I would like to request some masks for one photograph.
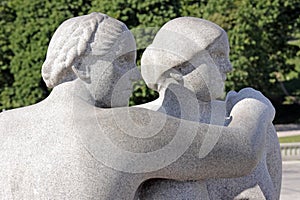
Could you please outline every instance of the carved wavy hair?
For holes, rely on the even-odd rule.
[[[46,59],[42,67],[42,76],[48,88],[52,88],[64,82],[73,80],[77,78],[72,68],[75,62],[83,56],[91,53],[95,55],[101,56],[107,53],[124,31],[129,31],[125,24],[106,15],[101,13],[91,13],[91,14],[73,18],[67,20],[61,24],[54,34],[50,42],[47,53]]]

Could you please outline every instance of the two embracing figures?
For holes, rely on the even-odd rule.
[[[147,85],[159,93],[159,98],[151,102],[133,107],[128,107],[133,82],[140,79],[140,74],[136,66],[136,45],[133,35],[122,22],[100,13],[93,13],[88,15],[72,18],[61,24],[54,34],[49,45],[46,59],[42,67],[42,76],[48,87],[54,88],[48,98],[37,104],[1,113],[0,118],[1,145],[0,196],[6,199],[145,199],[213,199],[279,199],[281,184],[281,160],[278,140],[272,121],[276,113],[270,101],[259,92],[248,87],[238,92],[230,91],[222,101],[226,75],[232,68],[229,58],[229,45],[226,32],[216,24],[199,18],[183,17],[169,21],[157,33],[151,45],[146,48],[141,59],[141,74]]]

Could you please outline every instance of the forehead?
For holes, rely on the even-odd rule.
[[[228,39],[226,34],[223,34],[222,36],[216,39],[216,41],[215,41],[210,45],[209,45],[207,49],[210,53],[215,54],[225,54],[227,57],[229,54],[230,49]]]

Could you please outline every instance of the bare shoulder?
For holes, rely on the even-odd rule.
[[[25,126],[35,119],[38,117],[39,107],[36,103],[35,105],[28,106],[20,108],[9,110],[5,111],[0,113],[0,131],[1,133],[5,131],[6,132],[10,132],[8,131],[13,130],[19,127],[20,128]]]

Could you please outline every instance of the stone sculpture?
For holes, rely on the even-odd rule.
[[[0,113],[0,131],[1,135],[0,146],[0,199],[129,199],[137,198],[138,187],[147,180],[154,178],[181,180],[200,180],[215,177],[233,177],[246,175],[251,172],[259,162],[264,144],[264,134],[275,113],[273,106],[259,93],[247,94],[249,99],[232,98],[233,107],[231,111],[232,122],[226,127],[184,120],[161,113],[141,108],[126,108],[131,91],[131,81],[138,78],[135,65],[135,40],[124,24],[101,13],[93,13],[88,15],[72,18],[61,24],[54,34],[49,45],[47,56],[42,68],[42,75],[48,87],[54,87],[50,95],[43,101],[34,105]],[[219,139],[206,156],[201,156],[201,148],[209,132],[219,133]],[[240,117],[239,110],[245,106],[253,107],[253,111]],[[256,131],[259,126],[262,131]]]
[[[170,21],[163,26],[156,35],[152,44],[147,48],[143,54],[141,63],[142,75],[149,87],[159,92],[159,98],[152,102],[138,106],[166,113],[173,116],[185,119],[223,126],[231,123],[225,118],[229,116],[233,105],[230,99],[235,98],[246,98],[251,94],[256,95],[254,90],[250,88],[243,89],[238,93],[232,91],[228,94],[226,102],[215,100],[219,97],[222,97],[226,77],[226,73],[231,71],[232,69],[229,59],[229,46],[226,32],[214,23],[199,18],[185,17],[181,17]],[[177,181],[156,179],[145,182],[140,191],[140,199],[179,199],[279,199],[281,184],[281,158],[280,149],[276,132],[271,122],[266,132],[261,133],[266,135],[262,156],[259,163],[253,171],[248,175],[240,178],[220,179],[207,179],[209,180],[183,182]],[[251,107],[246,106],[239,109],[239,117],[243,118],[243,114],[254,111]],[[183,106],[188,99],[196,97],[198,101],[197,105],[188,103],[188,106]],[[212,135],[212,139],[205,141],[214,144],[218,140],[218,136]],[[199,110],[199,116],[189,115],[194,108]]]

